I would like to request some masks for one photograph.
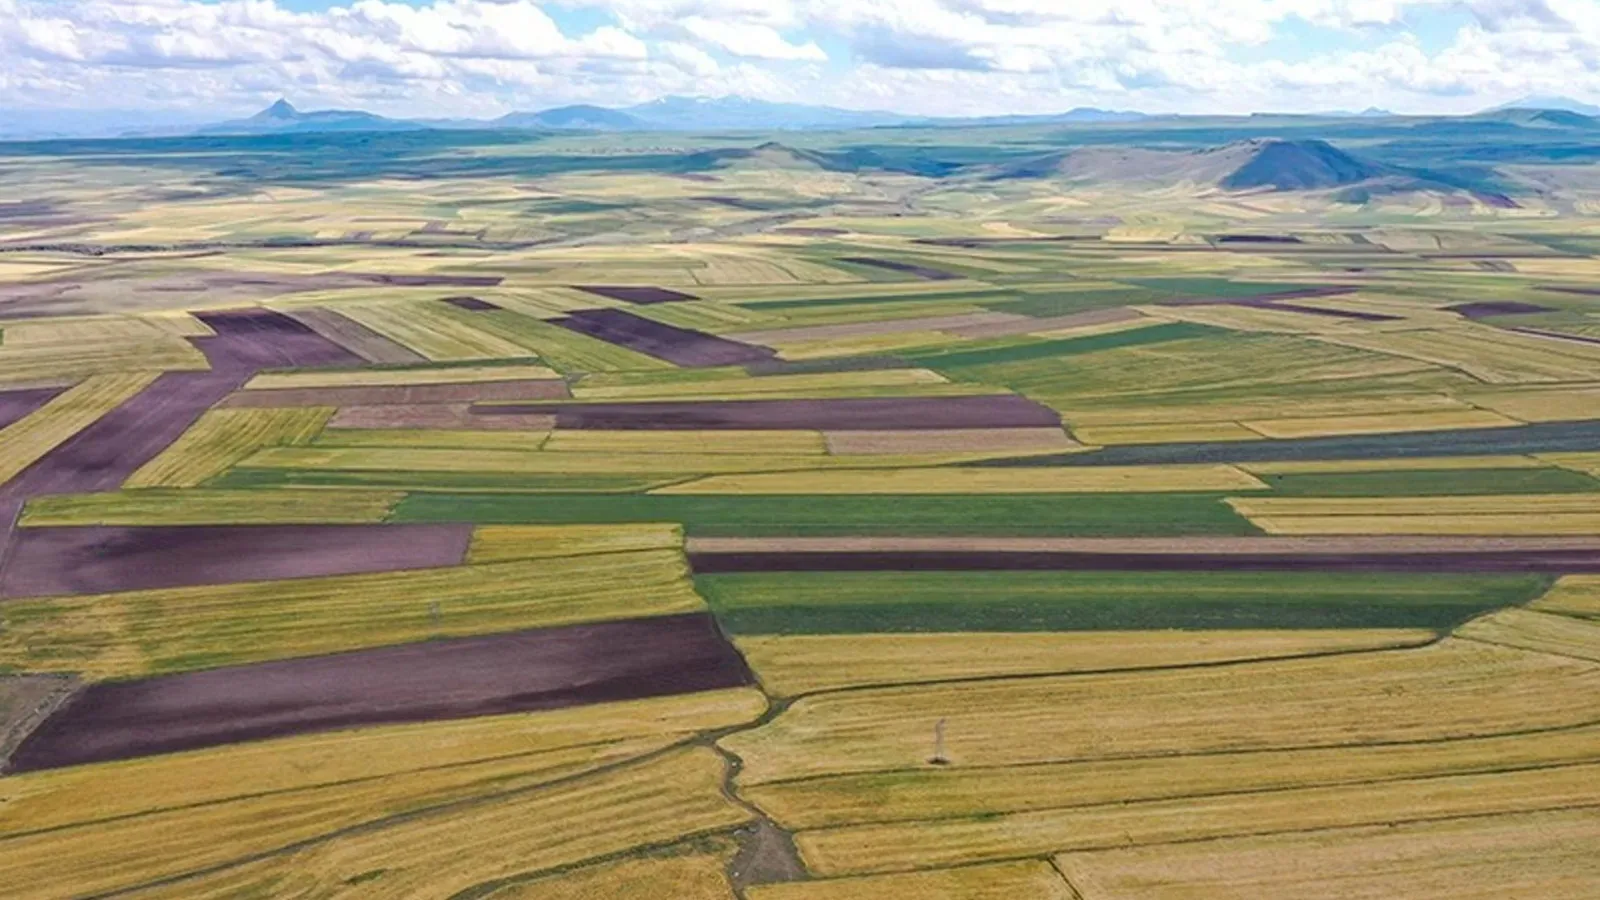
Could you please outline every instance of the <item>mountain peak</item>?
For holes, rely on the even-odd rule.
[[[1346,185],[1368,180],[1386,174],[1384,167],[1353,156],[1321,140],[1299,140],[1265,139],[1239,143],[1250,155],[1245,163],[1221,181],[1219,186],[1231,190],[1269,188],[1273,190],[1314,190]]]
[[[1489,112],[1512,110],[1545,110],[1574,113],[1586,116],[1600,116],[1600,107],[1567,97],[1555,96],[1529,96],[1495,108]]]
[[[270,106],[255,115],[252,119],[259,120],[290,120],[299,117],[299,111],[283,97]]]

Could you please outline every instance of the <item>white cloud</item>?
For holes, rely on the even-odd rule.
[[[363,106],[393,115],[451,115],[570,102],[626,103],[670,93],[728,93],[920,112],[1050,111],[1081,104],[1177,111],[1240,111],[1377,105],[1468,110],[1530,92],[1600,96],[1600,3],[1595,0],[1002,0],[423,0],[334,0],[324,12],[294,12],[270,0],[0,0],[0,105],[206,106],[240,112],[284,92],[299,104]],[[1442,13],[1470,19],[1442,48],[1410,37],[1409,26]],[[1331,51],[1304,50],[1306,29],[1327,35]],[[567,24],[573,9],[605,23],[578,30]],[[1293,24],[1300,43],[1274,41]],[[848,47],[849,63],[823,48]]]

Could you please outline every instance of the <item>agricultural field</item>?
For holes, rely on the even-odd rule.
[[[1201,171],[1308,125],[1239,122],[1187,129],[1012,127],[673,137],[671,147],[571,133],[471,132],[0,144],[0,222],[0,892],[7,897],[823,900],[1600,897],[1600,239],[1600,186],[1571,174],[1537,195],[1405,129],[1372,123],[1360,147],[1397,165],[1436,152],[1450,180],[1330,185],[1229,187]],[[1538,128],[1519,173],[1577,151]],[[1150,163],[1137,179],[1104,161],[1107,146]]]

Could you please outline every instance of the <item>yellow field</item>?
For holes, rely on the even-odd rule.
[[[1090,426],[1072,429],[1073,435],[1085,444],[1100,445],[1257,440],[1262,440],[1262,435],[1236,422],[1196,422],[1184,424],[1143,424]]]
[[[733,854],[730,844],[717,854],[678,849],[679,855],[654,855],[587,866],[500,888],[486,895],[486,900],[665,900],[738,900],[725,872]]]
[[[363,490],[247,490],[150,488],[113,493],[40,496],[29,501],[19,521],[24,526],[107,525],[305,524],[355,524],[383,522],[404,495],[400,492]]]
[[[1490,384],[1592,381],[1600,361],[1600,347],[1535,337],[1481,325],[1459,325],[1454,327],[1400,332],[1387,332],[1358,335],[1320,336],[1320,340],[1433,363],[1456,369]]]
[[[167,487],[171,488],[198,487],[263,447],[305,445],[321,431],[336,410],[330,407],[295,408],[213,409],[204,413],[193,426],[152,460],[135,472],[123,485],[127,488]]]
[[[656,489],[653,493],[670,494],[1012,494],[1035,493],[1143,493],[1266,489],[1264,484],[1239,469],[1221,464],[1192,466],[1092,467],[1048,469],[996,469],[944,468],[829,471],[717,476],[685,484]]]
[[[1354,898],[1404,897],[1410,900],[1453,900],[1525,897],[1546,900],[1583,900],[1600,895],[1600,855],[1591,851],[1600,841],[1600,818],[1592,808],[1329,830],[1305,835],[1283,835],[1065,854],[1055,860],[1084,900],[1192,900],[1203,897],[1226,897],[1232,900],[1350,900]]]
[[[1292,438],[1477,428],[1511,427],[1524,423],[1484,410],[1462,409],[1382,415],[1277,419],[1242,421],[1241,425],[1270,438]]]
[[[682,527],[674,523],[618,524],[601,525],[569,525],[479,526],[474,532],[467,559],[471,563],[485,563],[511,560],[683,548]]]
[[[547,367],[534,365],[506,365],[502,366],[467,366],[440,368],[396,369],[270,373],[255,376],[245,385],[245,389],[294,389],[371,386],[396,386],[477,383],[520,380],[552,380],[560,378],[560,374]]]
[[[414,301],[392,303],[340,304],[337,312],[433,361],[456,361],[527,357],[534,354],[530,349],[476,329],[452,318],[432,303]]]
[[[946,718],[948,755],[957,766],[994,766],[1139,755],[1346,745],[1468,737],[1520,730],[1579,726],[1600,719],[1600,665],[1470,642],[1448,641],[1425,648],[1185,669],[872,689],[802,698],[769,725],[724,739],[722,745],[745,760],[740,783],[753,784],[815,775],[921,767],[931,753],[934,722]]]
[[[181,338],[151,327],[146,335],[113,341],[72,339],[15,345],[9,335],[13,329],[7,326],[7,339],[0,346],[0,384],[7,388],[31,386],[59,386],[73,384],[89,377],[119,373],[154,371],[203,371],[209,367],[203,354]]]
[[[802,882],[751,888],[747,893],[749,900],[863,900],[868,897],[898,900],[1074,900],[1074,894],[1060,874],[1048,862],[1025,861],[925,872]]]
[[[801,832],[795,839],[809,868],[821,875],[841,875],[971,863],[1056,852],[1204,840],[1358,826],[1600,806],[1600,764],[1585,764],[1542,769],[1392,781],[1381,784],[1306,788],[1021,813],[982,818],[878,824]]]
[[[896,684],[1015,675],[1137,669],[1418,645],[1434,639],[1433,631],[1371,628],[1367,630],[1161,631],[1042,633],[864,634],[840,635],[746,636],[735,641],[767,690],[779,697],[876,684]]]
[[[607,454],[661,453],[666,454],[729,454],[773,456],[823,454],[827,451],[821,432],[812,431],[650,431],[646,430],[616,431],[574,429],[556,431],[545,446],[548,451]]]
[[[313,791],[278,794],[10,839],[0,843],[0,876],[23,897],[52,897],[95,893],[219,865],[310,840],[302,849],[279,852],[237,874],[222,872],[201,877],[190,895],[206,893],[219,880],[246,894],[325,896],[443,896],[512,875],[531,874],[648,845],[734,828],[750,816],[720,794],[723,760],[710,750],[684,750],[576,779],[569,776],[603,764],[621,745],[602,745],[561,752],[590,757],[583,767],[518,775],[517,759],[479,763],[477,772],[445,768],[434,786],[410,777]],[[380,826],[344,832],[357,822],[378,822]]]
[[[1569,730],[1478,738],[1368,746],[1177,755],[995,767],[969,766],[929,767],[777,782],[744,788],[741,793],[782,824],[793,829],[815,829],[855,824],[979,817],[987,815],[1335,785],[1373,785],[1400,779],[1545,768],[1600,761],[1600,726],[1588,725]]]
[[[1515,608],[1501,611],[1469,622],[1454,632],[1456,636],[1488,643],[1600,662],[1600,623],[1574,617],[1525,609]]]
[[[417,428],[377,429],[359,429],[332,427],[319,435],[311,444],[320,447],[358,448],[367,447],[534,451],[543,448],[551,435],[546,431],[483,431],[459,429],[429,429]]]
[[[302,735],[136,759],[22,774],[0,779],[0,838],[254,796],[406,776],[417,777],[456,766],[514,758],[532,759],[544,769],[552,758],[540,755],[581,747],[676,740],[695,733],[752,722],[766,707],[766,700],[754,689],[736,689],[459,720],[376,726],[327,733]]]
[[[1420,470],[1523,469],[1546,468],[1549,464],[1528,456],[1466,456],[1462,457],[1421,457],[1388,459],[1253,462],[1238,463],[1240,468],[1257,475],[1278,474],[1324,474]]]
[[[1600,617],[1600,575],[1569,575],[1558,580],[1552,590],[1532,603],[1529,608],[1542,611],[1589,618]]]
[[[1178,426],[1189,425],[1199,428],[1213,427],[1222,422],[1291,418],[1400,415],[1405,413],[1461,410],[1462,402],[1437,391],[1407,392],[1373,397],[1291,397],[1233,401],[1221,400],[1212,403],[1147,405],[1127,402],[1137,397],[1082,398],[1065,396],[1049,400],[1077,430],[1096,427],[1157,425],[1175,429],[1174,443],[1186,440]],[[1410,373],[1399,373],[1406,377],[1415,377]]]
[[[438,569],[189,587],[11,602],[0,606],[0,663],[34,671],[76,671],[92,678],[112,678],[320,654],[425,640],[567,624],[705,611],[704,603],[693,589],[683,556],[675,550],[653,550],[480,564]]]
[[[1233,508],[1272,535],[1591,535],[1600,530],[1600,512],[1593,497],[1583,494],[1530,495],[1358,498],[1231,498],[1227,501]]]
[[[776,342],[772,344],[782,359],[794,361],[889,354],[899,350],[958,342],[948,334],[937,331],[910,332],[848,337],[798,342]]]
[[[1600,389],[1590,386],[1580,388],[1552,390],[1512,391],[1471,394],[1468,399],[1478,405],[1527,422],[1574,421],[1600,418]]]
[[[938,453],[979,453],[1000,455],[1065,452],[1082,447],[1059,428],[1014,428],[1010,429],[921,429],[890,431],[848,430],[823,432],[829,453],[836,455],[864,455]]]
[[[1554,454],[1541,454],[1539,458],[1558,466],[1583,472],[1593,475],[1600,476],[1600,453],[1558,453]]]
[[[58,396],[25,417],[0,431],[0,484],[7,482],[54,449],[148,387],[160,375],[152,371],[92,376]]]

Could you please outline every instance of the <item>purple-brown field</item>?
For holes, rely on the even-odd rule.
[[[92,594],[183,586],[286,579],[453,566],[463,562],[472,532],[471,525],[369,525],[118,527],[61,527],[17,529],[0,578],[0,598]]]
[[[305,406],[366,406],[456,404],[481,401],[561,399],[570,396],[567,386],[563,381],[551,379],[525,379],[508,381],[435,384],[303,388],[278,388],[240,391],[227,397],[219,405],[229,408],[271,408]]]
[[[1535,304],[1517,301],[1478,301],[1452,305],[1444,308],[1470,319],[1478,319],[1502,316],[1521,315],[1551,312],[1550,308]]]
[[[0,391],[0,428],[6,427],[20,420],[38,409],[63,392],[64,387]]]
[[[614,309],[579,310],[564,318],[552,320],[553,324],[685,367],[706,367],[747,364],[774,358],[775,352],[769,348],[739,342],[693,330],[667,325]]]
[[[89,686],[74,703],[36,729],[11,757],[12,771],[29,771],[142,756],[363,725],[454,719],[702,691],[752,684],[753,678],[740,655],[722,636],[710,615],[690,614],[434,641],[317,657],[285,660]]]
[[[367,429],[443,429],[447,430],[546,431],[554,426],[554,416],[540,414],[484,416],[474,416],[468,403],[455,404],[352,406],[340,408],[328,425],[332,428]]]
[[[441,302],[451,305],[463,310],[477,312],[498,310],[502,307],[476,297],[467,296],[442,297]]]
[[[557,427],[616,430],[902,430],[1060,427],[1060,418],[1053,410],[1016,395],[878,399],[765,400],[534,405],[524,404],[473,407],[473,413],[482,416],[540,414],[555,415]]]
[[[697,300],[696,296],[674,290],[657,287],[643,286],[608,285],[573,285],[576,289],[607,298],[640,305]]]

